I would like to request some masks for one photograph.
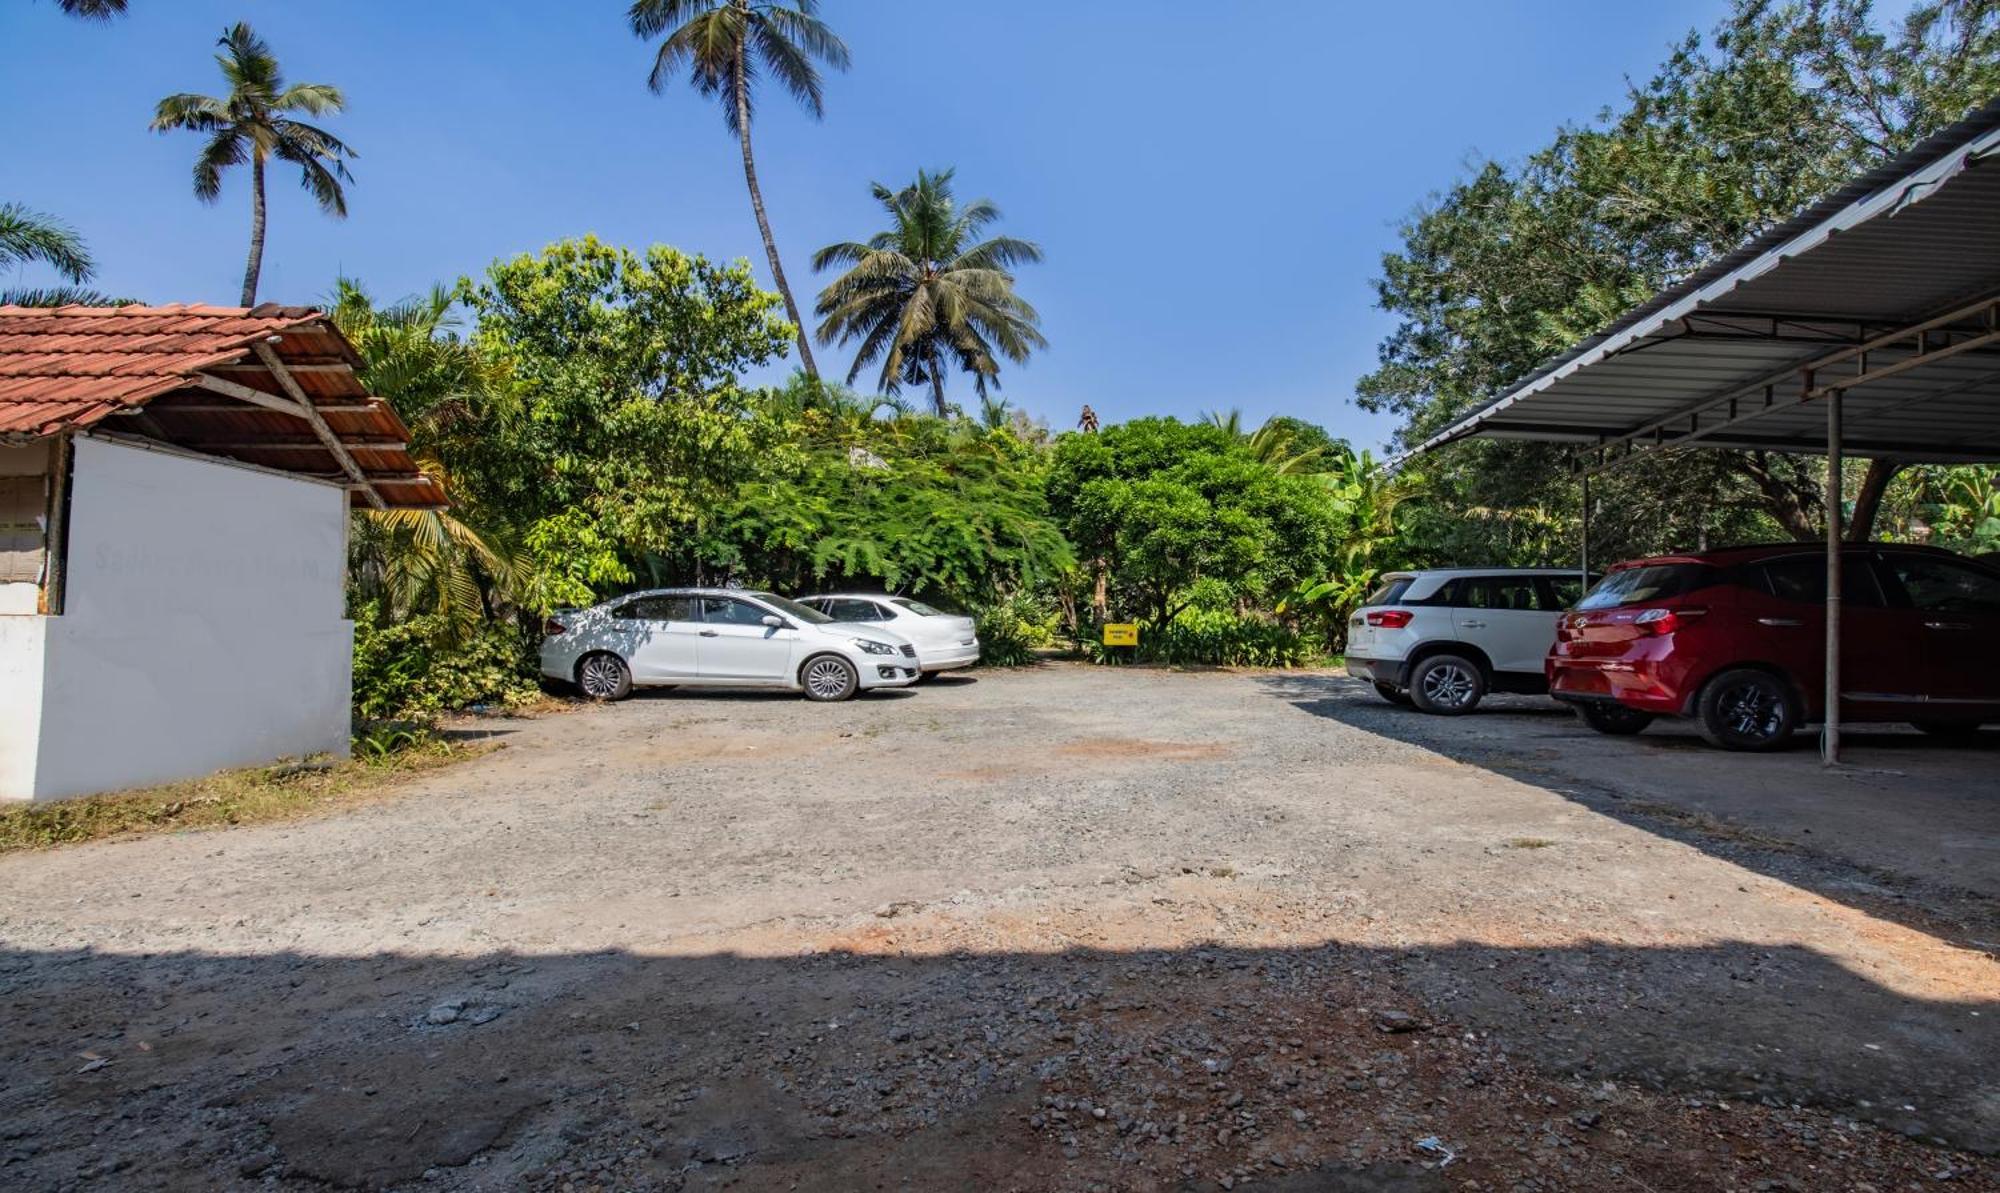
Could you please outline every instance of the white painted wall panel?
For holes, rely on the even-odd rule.
[[[75,441],[64,615],[43,621],[47,628],[35,796],[47,798],[170,781],[230,767],[322,752],[345,756],[348,743],[352,626],[343,619],[346,493],[333,486],[90,439]]]
[[[49,619],[37,616],[0,616],[0,799],[24,799],[33,798],[40,727],[45,627]]]

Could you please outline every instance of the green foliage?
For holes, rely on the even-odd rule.
[[[823,343],[860,341],[847,381],[852,384],[867,364],[881,357],[878,390],[893,394],[904,384],[929,386],[936,414],[948,413],[944,392],[948,363],[972,375],[980,398],[998,385],[999,357],[1023,364],[1033,350],[1046,347],[1035,309],[1015,293],[1013,267],[1041,261],[1041,251],[1034,243],[1010,237],[979,238],[1001,214],[991,200],[978,198],[960,207],[952,193],[953,171],[919,172],[914,183],[897,192],[876,182],[871,191],[890,218],[891,226],[864,242],[843,242],[819,250],[813,268],[848,267],[819,296],[816,311],[823,318],[817,333]]]
[[[680,549],[704,512],[729,499],[771,444],[737,380],[744,371],[780,357],[792,329],[777,315],[778,298],[756,287],[745,262],[722,267],[659,245],[640,255],[585,237],[492,265],[483,281],[462,283],[458,294],[476,316],[473,346],[509,376],[518,417],[478,421],[441,449],[457,488],[484,509],[500,511],[522,544],[535,578],[523,600],[534,611],[590,602],[596,594],[641,574],[648,558]]]
[[[485,622],[467,638],[441,614],[425,614],[395,623],[381,624],[379,607],[364,606],[355,618],[353,705],[357,716],[366,720],[419,718],[478,705],[516,706],[539,695],[536,664],[528,642],[517,626],[507,622]]]
[[[1080,554],[1104,568],[1112,597],[1110,613],[1136,613],[1158,631],[1191,605],[1195,582],[1209,578],[1230,586],[1240,601],[1265,607],[1309,577],[1316,577],[1332,558],[1339,534],[1339,511],[1326,486],[1307,474],[1286,474],[1259,460],[1241,437],[1227,427],[1210,424],[1187,425],[1172,419],[1139,419],[1092,434],[1068,434],[1057,439],[1050,464],[1048,488],[1051,509]]]
[[[1086,643],[1086,653],[1096,662],[1122,662],[1129,656],[1138,661],[1180,666],[1207,665],[1286,668],[1310,665],[1318,661],[1322,653],[1305,635],[1268,617],[1225,610],[1188,607],[1163,629],[1143,629],[1136,652],[1121,648],[1104,648],[1100,642]]]
[[[1021,594],[987,607],[976,609],[974,615],[981,647],[980,666],[1013,667],[1026,665],[1035,661],[1037,651],[1054,646],[1058,641],[1059,618],[1056,612],[1042,605],[1029,596]]]
[[[878,587],[963,605],[987,604],[1039,582],[1073,563],[1069,546],[1045,508],[1040,454],[1008,428],[989,429],[972,422],[903,415],[879,420],[848,397],[773,395],[779,417],[769,436],[783,435],[785,450],[771,453],[730,499],[718,505],[677,565],[679,575],[712,578],[725,576],[790,592],[829,587]]]

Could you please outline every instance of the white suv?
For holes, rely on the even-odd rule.
[[[1385,699],[1436,714],[1457,715],[1472,711],[1488,691],[1544,695],[1548,690],[1543,663],[1554,642],[1557,617],[1580,599],[1589,586],[1575,569],[1441,569],[1385,573],[1379,586],[1350,618],[1345,666],[1351,676],[1370,681]]]

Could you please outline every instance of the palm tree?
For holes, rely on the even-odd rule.
[[[426,296],[378,307],[358,282],[343,277],[336,282],[330,313],[363,361],[360,377],[369,390],[386,398],[412,430],[411,452],[422,471],[449,486],[442,455],[450,440],[477,436],[488,423],[518,415],[507,373],[455,333],[450,289],[435,286]],[[527,590],[531,579],[526,560],[503,535],[476,527],[461,519],[457,510],[359,510],[350,544],[350,572],[357,595],[379,601],[386,615],[397,621],[419,613],[435,613],[460,640],[474,630],[492,607],[511,605]]]
[[[353,181],[344,161],[358,155],[327,131],[290,117],[292,112],[316,117],[343,109],[345,98],[338,88],[324,84],[303,83],[286,86],[270,47],[243,22],[226,30],[217,43],[224,50],[215,57],[231,89],[225,99],[187,92],[160,100],[151,128],[159,132],[184,129],[209,135],[193,169],[193,188],[198,199],[212,203],[219,197],[222,169],[250,161],[253,203],[251,240],[241,299],[243,307],[253,306],[260,274],[266,227],[265,168],[270,157],[299,166],[302,184],[325,213],[344,218],[347,210],[342,184]]]
[[[650,89],[659,94],[683,64],[696,91],[720,101],[728,129],[738,137],[747,187],[774,281],[798,334],[797,343],[805,373],[818,377],[805,326],[786,278],[761,194],[751,145],[752,86],[760,72],[774,77],[817,119],[823,116],[822,82],[814,60],[844,71],[850,62],[847,45],[816,17],[817,0],[793,0],[789,5],[768,0],[635,0],[627,14],[634,34],[647,40],[665,34],[648,79]]]
[[[116,16],[124,15],[127,10],[127,0],[58,0],[59,7],[66,14],[84,19],[107,21]]]
[[[817,331],[822,343],[861,341],[848,381],[879,356],[883,361],[877,388],[893,394],[903,384],[929,384],[936,413],[948,413],[943,389],[948,359],[973,376],[980,397],[998,386],[998,355],[1022,364],[1033,349],[1046,347],[1035,309],[1015,293],[1012,266],[1041,261],[1041,249],[1031,242],[1009,237],[977,239],[1001,214],[992,201],[979,198],[959,208],[952,194],[953,169],[930,174],[920,171],[914,184],[898,192],[873,183],[872,192],[893,223],[865,243],[848,242],[826,246],[813,257],[816,271],[845,263],[849,268],[820,293],[816,312],[824,317]]]
[[[1300,446],[1293,431],[1282,416],[1269,417],[1254,433],[1243,431],[1243,417],[1240,409],[1233,408],[1226,412],[1212,411],[1204,415],[1201,421],[1224,431],[1244,444],[1253,457],[1280,475],[1319,473],[1338,467],[1325,446]]]
[[[0,289],[0,305],[32,306],[87,305],[109,305],[116,300],[80,285],[91,278],[96,268],[80,235],[53,217],[30,209],[20,203],[0,203],[0,269],[37,262],[50,266],[69,284],[40,288]]]

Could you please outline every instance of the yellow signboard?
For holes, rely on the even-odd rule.
[[[1138,646],[1139,628],[1138,623],[1105,623],[1102,627],[1102,641],[1104,646]]]

